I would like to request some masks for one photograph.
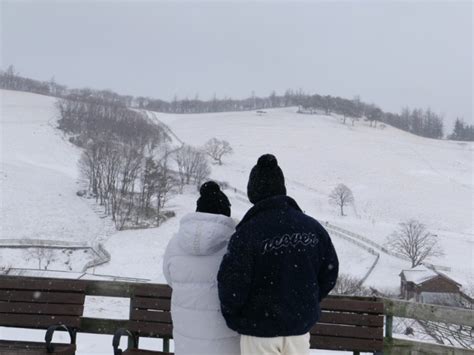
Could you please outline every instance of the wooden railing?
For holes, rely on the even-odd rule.
[[[393,317],[406,318],[420,320],[446,323],[471,327],[474,327],[474,311],[466,309],[426,304],[390,299],[381,298],[384,303],[384,312],[386,319],[385,325],[384,354],[432,354],[455,355],[474,354],[474,350],[456,348],[435,344],[399,339],[393,338],[392,333],[393,321]]]
[[[409,355],[426,354],[461,355],[474,354],[474,350],[456,348],[435,344],[393,338],[392,334],[393,318],[397,317],[446,323],[474,327],[474,311],[465,309],[409,302],[400,300],[379,298],[384,303],[385,325],[384,354]],[[133,295],[135,288],[144,285],[143,283],[132,283],[113,281],[83,280],[75,280],[74,282],[84,284],[87,296],[95,296],[129,298]],[[96,334],[114,334],[115,330],[127,326],[127,320],[108,319],[89,317],[82,317],[80,326],[81,332]],[[353,299],[363,299],[363,297],[331,296],[336,298]],[[0,276],[0,284],[4,278],[18,278],[14,276]],[[163,339],[165,349],[169,347],[168,339]]]

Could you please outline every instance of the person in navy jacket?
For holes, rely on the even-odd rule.
[[[321,301],[335,285],[338,274],[338,258],[329,235],[319,222],[303,213],[295,200],[286,195],[284,176],[274,155],[267,154],[260,157],[251,172],[247,189],[249,199],[254,205],[245,215],[232,236],[218,272],[218,289],[222,313],[229,328],[241,334],[241,354],[309,354],[309,331],[319,319]]]

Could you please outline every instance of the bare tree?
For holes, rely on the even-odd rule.
[[[343,184],[338,184],[335,189],[330,193],[329,198],[330,203],[334,204],[340,207],[340,210],[341,216],[344,216],[344,208],[345,206],[354,202],[354,199],[352,191],[345,185]]]
[[[180,180],[180,184],[181,190],[184,185],[189,184],[192,177],[193,172],[195,168],[195,150],[192,146],[184,145],[180,149],[176,151],[173,157],[178,167],[178,172]]]
[[[158,163],[158,171],[156,183],[155,194],[156,198],[157,218],[157,224],[159,225],[161,221],[161,212],[170,198],[171,194],[175,189],[177,185],[177,180],[168,166],[168,159],[167,155]]]
[[[112,208],[112,217],[118,229],[122,230],[127,222],[130,218],[136,204],[135,197],[135,186],[142,167],[142,162],[144,158],[143,151],[144,147],[137,145],[123,145],[120,154],[121,159],[120,160],[118,180],[112,190],[110,196]]]
[[[232,154],[233,150],[228,141],[220,140],[216,138],[212,138],[206,143],[204,147],[204,151],[216,162],[220,165],[222,165],[222,157],[225,155]]]
[[[392,233],[392,235],[388,237],[387,246],[398,253],[403,255],[410,259],[413,268],[419,265],[428,258],[445,255],[438,243],[437,236],[427,231],[425,225],[416,220],[412,219],[399,225],[399,229]]]
[[[180,190],[182,191],[183,186],[191,183],[192,180],[198,184],[208,177],[210,174],[210,167],[205,154],[201,151],[189,146],[185,145],[174,153],[174,158],[178,167],[178,173],[180,181]]]
[[[462,326],[453,324],[433,322],[434,321],[417,320],[422,326],[427,334],[431,336],[439,344],[443,344],[448,346],[457,347],[461,347],[467,349],[473,349],[472,335],[474,328],[471,326]]]
[[[140,210],[141,214],[148,218],[150,213],[151,200],[156,191],[157,187],[157,182],[159,174],[159,170],[158,165],[152,157],[145,158],[144,167],[142,170],[141,178],[140,183],[141,183],[140,204]],[[138,224],[139,215],[137,212],[137,218],[136,223]]]
[[[361,285],[363,280],[359,278],[346,274],[340,274],[337,279],[336,284],[334,288],[331,292],[331,294],[344,295],[349,295],[366,296],[371,294],[371,290]]]
[[[197,188],[199,189],[203,182],[208,179],[211,173],[211,168],[205,156],[203,154],[203,159],[200,160],[198,165],[196,167],[194,178]]]
[[[29,256],[37,260],[38,262],[38,269],[41,270],[42,268],[43,262],[45,263],[43,269],[46,271],[52,261],[54,261],[54,257],[53,259],[54,254],[51,248],[49,248],[43,245],[36,247],[32,247],[32,249],[28,251]]]

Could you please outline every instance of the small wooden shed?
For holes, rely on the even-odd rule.
[[[460,296],[462,285],[452,279],[446,275],[429,268],[423,265],[418,266],[408,270],[404,270],[400,273],[401,283],[401,294],[404,299],[409,300],[413,299],[418,302],[425,303],[439,303],[441,300],[444,303],[449,303],[449,299],[455,299]]]

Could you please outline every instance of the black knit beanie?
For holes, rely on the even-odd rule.
[[[202,212],[214,214],[219,214],[224,215],[230,217],[231,215],[230,203],[227,197],[220,189],[219,185],[213,181],[209,181],[200,186],[200,196],[197,201],[197,205],[196,212]]]
[[[266,154],[259,157],[257,164],[251,171],[247,188],[248,197],[251,203],[255,204],[267,198],[278,195],[286,195],[286,190],[283,172],[282,171],[275,156],[270,154]]]

